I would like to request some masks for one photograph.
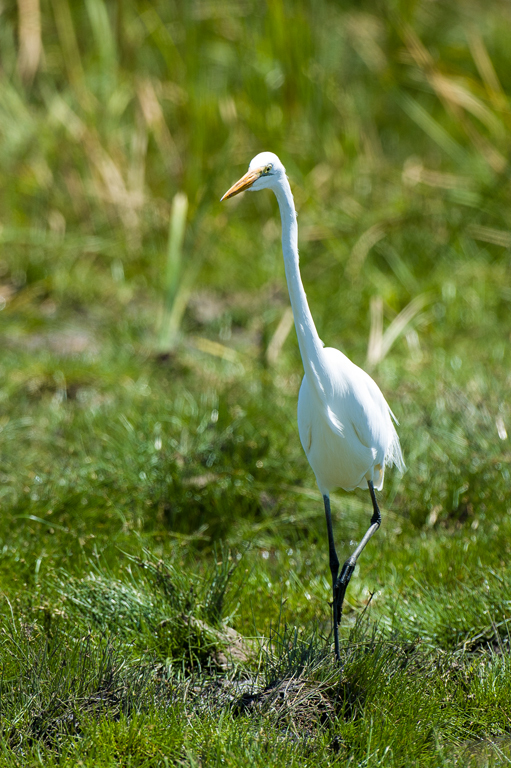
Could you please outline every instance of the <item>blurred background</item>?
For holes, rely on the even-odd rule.
[[[508,2],[437,2],[430,0],[364,2],[215,0],[144,2],[133,0],[5,0],[0,7],[0,150],[1,496],[6,527],[14,520],[25,551],[40,552],[42,532],[61,530],[70,552],[106,548],[135,534],[163,551],[170,536],[188,536],[209,548],[216,539],[257,542],[267,552],[295,541],[324,542],[321,502],[298,439],[294,413],[302,369],[290,313],[281,254],[278,209],[272,194],[246,195],[220,205],[219,199],[261,149],[277,152],[287,169],[298,209],[302,276],[321,338],[372,373],[398,416],[408,473],[389,473],[383,503],[394,511],[389,536],[412,535],[425,530],[463,531],[469,539],[480,525],[493,537],[509,517],[509,344],[511,223],[509,159],[511,136],[511,10]],[[365,493],[337,496],[336,515],[344,510],[341,537],[347,543],[364,525]],[[44,558],[62,549],[44,538]]]

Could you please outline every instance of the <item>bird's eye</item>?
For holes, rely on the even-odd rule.
[[[273,165],[270,163],[265,167],[264,172],[265,174],[269,174],[271,172]]]

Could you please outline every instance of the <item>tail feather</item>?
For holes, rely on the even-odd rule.
[[[399,472],[403,474],[406,470],[406,466],[403,459],[402,452],[398,435],[393,426],[393,435],[385,456],[385,465],[390,466],[395,465]]]

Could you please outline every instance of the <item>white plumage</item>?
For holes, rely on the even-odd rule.
[[[368,481],[372,481],[375,489],[380,490],[383,486],[385,465],[395,464],[404,469],[398,437],[392,421],[392,413],[381,392],[371,377],[335,348],[323,348],[320,353],[323,392],[318,392],[305,375],[300,389],[298,403],[298,425],[301,442],[314,473],[320,490],[324,496],[339,487],[349,492],[358,487],[367,488]]]
[[[262,152],[251,161],[248,172],[225,194],[222,200],[233,196],[246,189],[254,191],[266,188],[272,189],[277,197],[282,221],[282,245],[287,282],[304,371],[298,402],[298,424],[300,439],[324,499],[329,543],[330,565],[332,575],[335,653],[340,659],[338,629],[345,592],[360,552],[380,525],[381,517],[373,490],[383,488],[385,466],[394,464],[403,472],[404,466],[399,441],[393,422],[394,417],[379,388],[372,378],[337,349],[324,347],[317,333],[307,301],[299,270],[297,221],[293,198],[284,167],[275,153]],[[329,497],[332,490],[339,488],[349,491],[367,485],[370,491],[373,504],[373,515],[369,529],[351,557],[345,563],[338,578],[339,562],[334,547]]]

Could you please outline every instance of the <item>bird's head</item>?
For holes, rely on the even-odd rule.
[[[285,169],[278,157],[274,153],[268,152],[262,152],[255,156],[250,163],[248,172],[227,191],[221,199],[222,201],[236,195],[245,190],[256,191],[267,188],[274,189],[285,177]]]

